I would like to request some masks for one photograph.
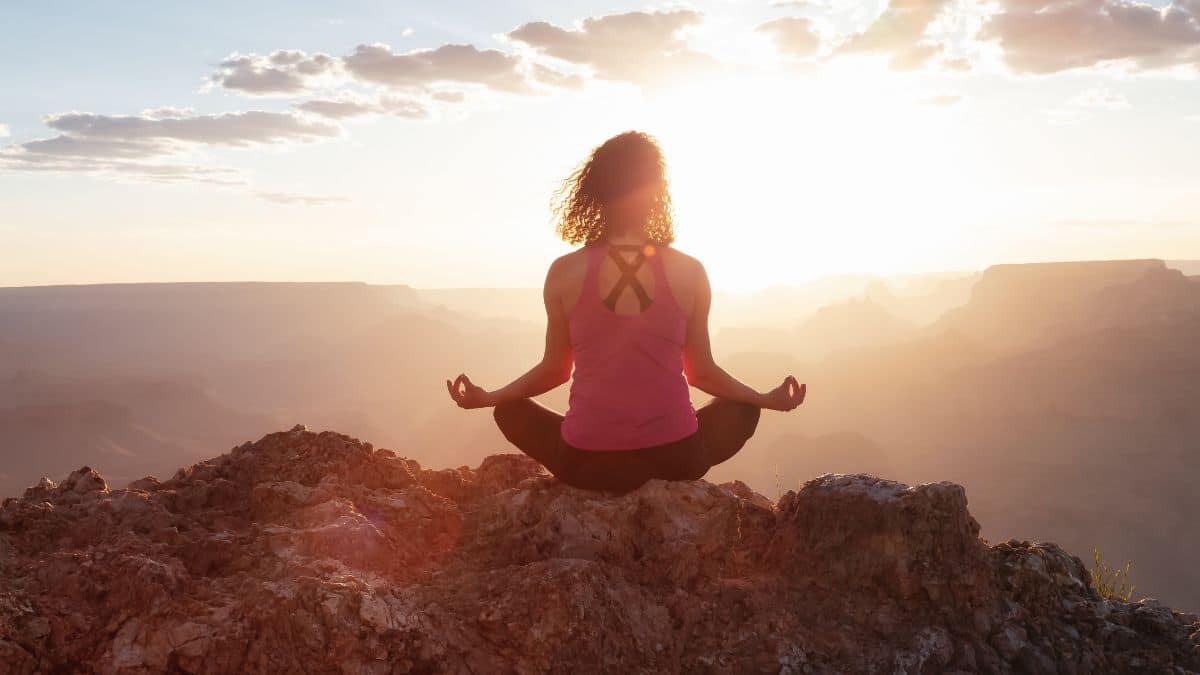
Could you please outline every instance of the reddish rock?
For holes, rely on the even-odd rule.
[[[142,479],[112,491],[95,471],[83,467],[58,484],[45,480],[0,507],[0,673],[83,672],[612,673],[1096,673],[1200,671],[1200,622],[1152,601],[1123,603],[1100,600],[1082,562],[1053,545],[1011,541],[991,546],[980,539],[961,487],[946,483],[910,487],[868,476],[822,476],[774,503],[739,483],[653,481],[625,496],[591,493],[560,484],[524,455],[489,456],[477,469],[433,470],[343,435],[296,427],[179,471],[171,480]]]

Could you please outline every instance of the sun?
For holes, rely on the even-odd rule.
[[[955,143],[955,114],[923,104],[910,91],[876,68],[841,66],[803,80],[740,76],[682,87],[656,101],[649,125],[661,142],[669,164],[681,249],[693,251],[705,261],[714,284],[729,290],[760,287],[769,283],[798,282],[834,272],[903,272],[935,259],[939,233],[954,225],[955,211],[963,207]]]

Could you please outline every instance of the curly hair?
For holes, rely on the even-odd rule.
[[[572,244],[590,243],[600,240],[605,234],[605,208],[610,202],[635,189],[651,184],[656,186],[654,199],[646,220],[645,231],[650,241],[662,245],[670,244],[674,239],[673,218],[664,158],[656,140],[645,132],[627,131],[609,139],[594,149],[586,161],[562,182],[550,204],[557,221],[556,230],[563,240]]]

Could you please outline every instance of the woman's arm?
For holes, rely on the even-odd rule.
[[[553,389],[569,380],[573,363],[573,355],[570,344],[566,311],[563,306],[556,271],[560,263],[556,260],[548,272],[543,291],[543,297],[547,315],[547,325],[544,354],[541,361],[507,385],[490,392],[472,383],[466,375],[460,374],[453,382],[447,380],[447,386],[451,396],[460,407],[467,408],[491,407],[510,400],[537,396]]]
[[[704,267],[697,261],[695,283],[694,306],[688,321],[687,340],[684,351],[684,370],[689,384],[713,396],[744,402],[758,407],[784,411],[793,409],[802,403],[807,388],[790,375],[785,378],[782,384],[769,392],[760,393],[741,382],[715,363],[711,351],[708,321],[711,304],[711,287]]]

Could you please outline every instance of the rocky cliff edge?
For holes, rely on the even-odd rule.
[[[1052,544],[1010,541],[990,546],[980,538],[962,487],[947,482],[911,487],[864,475],[820,476],[774,503],[739,483],[653,481],[623,497],[585,492],[560,484],[522,455],[492,455],[476,469],[434,470],[344,435],[296,427],[180,471],[168,481],[145,478],[115,491],[91,468],[78,469],[58,485],[46,480],[0,507],[0,672],[201,673],[265,672],[396,673],[953,673],[1200,673],[1200,623],[1195,616],[1175,612],[1150,599],[1130,604],[1100,599],[1082,562]]]

